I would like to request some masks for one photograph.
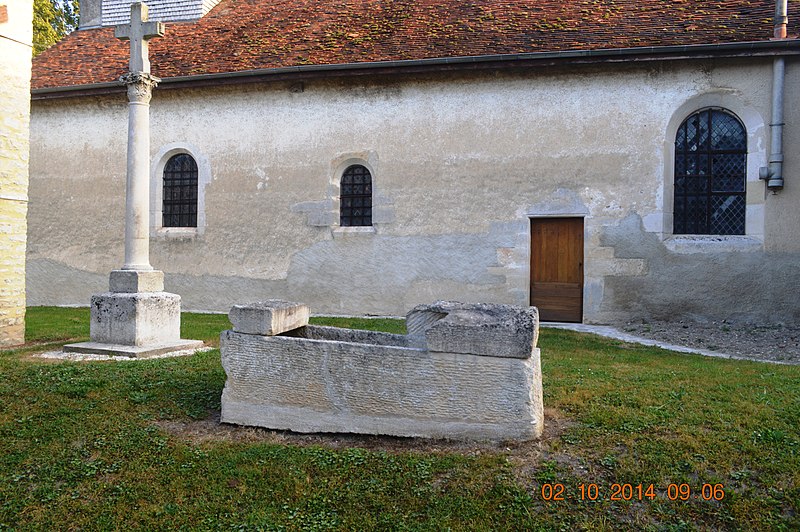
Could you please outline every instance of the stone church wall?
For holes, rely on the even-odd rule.
[[[358,78],[336,81],[281,82],[188,90],[156,89],[152,103],[153,205],[151,263],[166,273],[166,288],[181,295],[186,309],[225,310],[235,303],[272,298],[304,301],[320,313],[402,315],[419,303],[439,299],[529,304],[530,218],[574,215],[584,219],[584,321],[597,323],[626,319],[677,318],[780,322],[800,319],[800,304],[787,287],[798,285],[800,213],[799,139],[800,113],[796,99],[786,98],[786,188],[776,196],[767,195],[757,173],[768,157],[771,74],[770,60],[660,63],[486,74],[434,74],[412,78]],[[121,95],[34,102],[28,279],[31,304],[87,304],[92,293],[104,290],[108,271],[122,264],[125,174],[126,102]],[[672,153],[676,126],[693,111],[709,106],[728,108],[743,120],[748,131],[747,235],[739,237],[680,237],[671,235]],[[198,160],[202,207],[198,230],[171,230],[160,227],[158,182],[167,158],[183,151]],[[358,230],[338,227],[338,181],[345,166],[364,163],[373,175],[374,227]],[[800,84],[797,61],[788,61],[787,95]]]
[[[0,5],[0,100],[2,107],[0,118],[0,347],[24,343],[25,323],[25,264],[29,145],[30,87],[32,27],[32,0],[21,0]]]

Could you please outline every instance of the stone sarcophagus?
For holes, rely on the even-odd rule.
[[[540,437],[543,427],[543,415],[540,353],[536,345],[538,333],[537,309],[495,304],[469,304],[441,302],[416,307],[407,315],[407,335],[403,335],[308,325],[309,309],[304,305],[277,300],[233,307],[229,315],[234,329],[221,333],[221,357],[227,378],[222,397],[222,422],[302,432],[339,432],[434,438],[485,440],[526,440]]]

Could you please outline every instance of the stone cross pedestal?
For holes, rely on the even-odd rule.
[[[150,159],[149,104],[153,89],[160,80],[151,75],[148,54],[148,39],[164,35],[164,23],[147,21],[147,5],[135,2],[131,7],[131,24],[116,26],[116,38],[130,41],[130,72],[119,79],[127,86],[129,106],[128,154],[127,159],[125,249],[124,266],[110,273],[109,292],[92,296],[91,307],[90,342],[63,346],[65,351],[143,357],[203,347],[202,341],[180,340],[180,296],[164,292],[163,272],[152,269],[149,260],[149,174]]]

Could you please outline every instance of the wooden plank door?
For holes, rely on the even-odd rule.
[[[531,220],[531,305],[538,307],[541,321],[582,322],[583,268],[583,218],[544,218]]]

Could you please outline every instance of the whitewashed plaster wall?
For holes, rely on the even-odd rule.
[[[434,75],[405,79],[309,81],[304,84],[275,83],[214,89],[155,90],[151,118],[154,181],[171,147],[180,146],[202,160],[209,177],[203,185],[205,226],[195,233],[163,234],[154,227],[150,262],[167,273],[167,289],[181,294],[186,309],[227,310],[231,304],[272,297],[307,302],[315,313],[402,315],[414,305],[438,299],[529,304],[530,217],[544,216],[585,216],[584,321],[677,317],[783,321],[800,318],[800,305],[768,277],[797,282],[800,237],[784,225],[785,216],[797,218],[800,179],[797,175],[800,115],[796,100],[787,106],[786,190],[770,197],[756,175],[768,154],[771,60],[701,62],[543,70],[512,74]],[[86,304],[91,293],[105,290],[108,271],[121,265],[124,206],[126,104],[122,95],[34,103],[32,120],[31,198],[28,267],[29,297],[33,304]],[[672,130],[698,106],[725,104],[745,121],[749,133],[747,237],[686,241],[670,236]],[[337,180],[345,165],[359,160],[373,170],[375,217],[374,232],[353,232],[338,230]],[[797,62],[789,62],[788,90],[798,86]]]

